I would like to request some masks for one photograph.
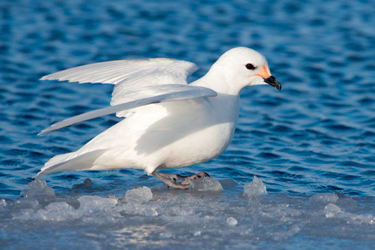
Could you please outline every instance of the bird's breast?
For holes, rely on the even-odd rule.
[[[223,103],[219,104],[214,102],[215,103],[209,103],[205,108],[195,109],[195,112],[189,112],[189,115],[179,118],[178,126],[173,126],[173,128],[180,128],[178,129],[172,129],[166,136],[170,142],[167,146],[161,149],[166,156],[164,164],[167,168],[182,167],[204,162],[216,157],[222,153],[228,146],[231,140],[237,123],[238,113],[238,106],[234,103],[229,103],[223,107]]]

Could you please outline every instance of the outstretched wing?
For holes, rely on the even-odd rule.
[[[207,97],[213,97],[218,94],[213,90],[208,88],[189,85],[171,84],[160,86],[149,86],[137,89],[127,93],[129,99],[134,99],[131,101],[92,111],[76,116],[69,118],[54,124],[40,132],[39,135],[40,135],[66,127],[78,123],[88,120],[125,110],[133,109],[145,105],[164,102],[177,101]]]
[[[198,69],[195,64],[187,61],[176,60],[161,58],[155,59],[131,60],[121,60],[104,62],[85,65],[65,70],[44,76],[40,80],[54,80],[74,82],[85,83],[93,83],[114,84],[115,86],[112,95],[111,105],[116,105],[122,103],[134,101],[138,98],[143,98],[150,97],[156,94],[154,89],[144,89],[150,86],[177,84],[187,84],[187,77]],[[129,110],[115,114],[119,117],[125,116]],[[139,90],[145,91],[142,97]]]
[[[85,83],[90,83],[117,84],[125,82],[129,89],[135,84],[142,84],[140,87],[157,84],[186,84],[186,78],[199,68],[193,63],[186,61],[159,58],[155,59],[129,60],[124,60],[110,61],[90,64],[68,69],[44,76],[40,80],[54,80],[74,82]]]

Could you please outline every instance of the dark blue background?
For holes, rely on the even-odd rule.
[[[108,105],[112,86],[106,85],[79,85],[74,83],[38,82],[40,76],[78,65],[109,60],[135,58],[164,57],[193,61],[201,67],[192,79],[203,75],[221,54],[232,47],[245,46],[258,50],[268,58],[272,74],[283,83],[283,91],[278,91],[266,86],[248,88],[242,95],[242,107],[239,124],[232,145],[222,156],[208,163],[177,171],[186,173],[204,170],[219,179],[231,178],[241,183],[248,182],[253,175],[261,177],[270,192],[306,194],[337,191],[354,196],[375,196],[375,190],[375,95],[375,3],[371,1],[256,1],[239,0],[235,1],[108,1],[98,0],[24,1],[1,0],[0,8],[0,198],[17,198],[45,162],[54,155],[76,150],[88,140],[117,121],[114,115],[98,119],[40,137],[36,136],[38,132],[52,123],[77,114]],[[66,189],[88,177],[92,178],[96,185],[110,188],[125,183],[132,186],[143,175],[142,171],[121,170],[56,174],[47,177],[48,184],[56,189]]]

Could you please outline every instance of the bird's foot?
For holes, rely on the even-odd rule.
[[[169,186],[172,187],[179,189],[188,189],[190,186],[190,181],[188,180],[209,177],[208,173],[202,172],[185,177],[177,174],[162,174],[155,171],[151,175],[159,179]]]
[[[186,177],[184,177],[181,183],[184,184],[189,184],[190,186],[190,181],[188,180],[195,179],[209,177],[210,177],[209,174],[208,174],[204,172],[199,172],[201,173],[194,174],[190,176]]]

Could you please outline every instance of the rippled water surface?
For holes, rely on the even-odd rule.
[[[335,221],[327,221],[337,230],[334,239],[320,239],[317,228],[312,226],[306,231],[299,220],[281,223],[279,227],[290,227],[291,233],[279,238],[262,238],[262,227],[251,243],[253,247],[274,247],[280,242],[288,242],[285,246],[299,248],[305,244],[312,246],[319,241],[320,246],[345,247],[354,246],[359,236],[350,237],[347,215],[339,214],[342,208],[347,213],[374,215],[375,177],[375,3],[371,1],[213,1],[130,1],[77,0],[55,1],[1,0],[0,5],[0,194],[4,208],[20,201],[33,177],[48,159],[55,155],[76,150],[91,138],[118,121],[117,117],[109,116],[90,121],[40,137],[35,134],[52,123],[77,114],[108,105],[112,89],[109,85],[81,85],[74,83],[37,81],[42,75],[83,64],[116,59],[167,57],[195,62],[201,68],[191,80],[203,75],[221,54],[232,47],[245,46],[258,50],[267,57],[272,73],[284,85],[281,92],[267,86],[249,87],[242,93],[240,119],[232,144],[222,156],[209,162],[175,171],[184,175],[204,170],[220,181],[230,180],[237,182],[235,191],[224,191],[224,201],[230,203],[231,192],[238,193],[256,175],[262,179],[270,196],[258,214],[267,214],[267,204],[297,204],[304,209],[315,202],[308,197],[321,193],[336,194],[340,202],[353,198],[356,205],[334,203],[339,209],[323,204],[320,211],[324,218],[330,218],[330,211],[337,215]],[[142,171],[122,170],[115,171],[60,173],[45,177],[47,183],[57,195],[71,197],[73,185],[82,183],[87,178],[91,179],[95,188],[89,192],[98,199],[102,196],[123,196],[126,190],[141,185],[164,190],[159,197],[169,193],[159,181],[146,177]],[[368,217],[364,234],[361,243],[364,248],[373,245],[375,232],[373,218]],[[156,242],[163,237],[164,246],[176,247],[178,242],[192,242],[172,234],[167,237],[155,233],[151,241]],[[12,213],[8,209],[0,210],[3,225],[12,225],[12,219],[26,218]],[[12,249],[9,227],[0,230],[0,242]],[[205,232],[194,223],[193,237],[204,238]],[[249,235],[235,242],[238,248],[243,248]],[[34,237],[43,238],[44,225],[31,230],[41,232]],[[125,240],[123,245],[101,245],[105,247],[134,246]],[[249,210],[236,210],[233,216],[240,217]],[[306,200],[300,204],[295,199],[282,197],[302,197]],[[208,244],[213,242],[215,232],[209,232]],[[59,228],[59,224],[51,223],[46,228]],[[161,226],[157,221],[148,220],[148,224]],[[39,206],[25,206],[29,209],[42,210]],[[16,211],[26,216],[21,205]],[[73,195],[88,193],[79,189]],[[32,237],[24,240],[26,245],[33,241]],[[186,243],[186,247],[205,247]],[[69,234],[64,224],[63,230],[69,239]],[[160,245],[139,245],[152,248]],[[288,209],[286,218],[293,217]],[[16,238],[24,231],[15,232]],[[260,221],[266,224],[274,219]],[[251,221],[242,220],[247,226]],[[307,214],[316,213],[306,209]],[[224,238],[231,235],[222,233]],[[199,209],[191,210],[199,214]],[[205,246],[218,247],[214,244]]]

